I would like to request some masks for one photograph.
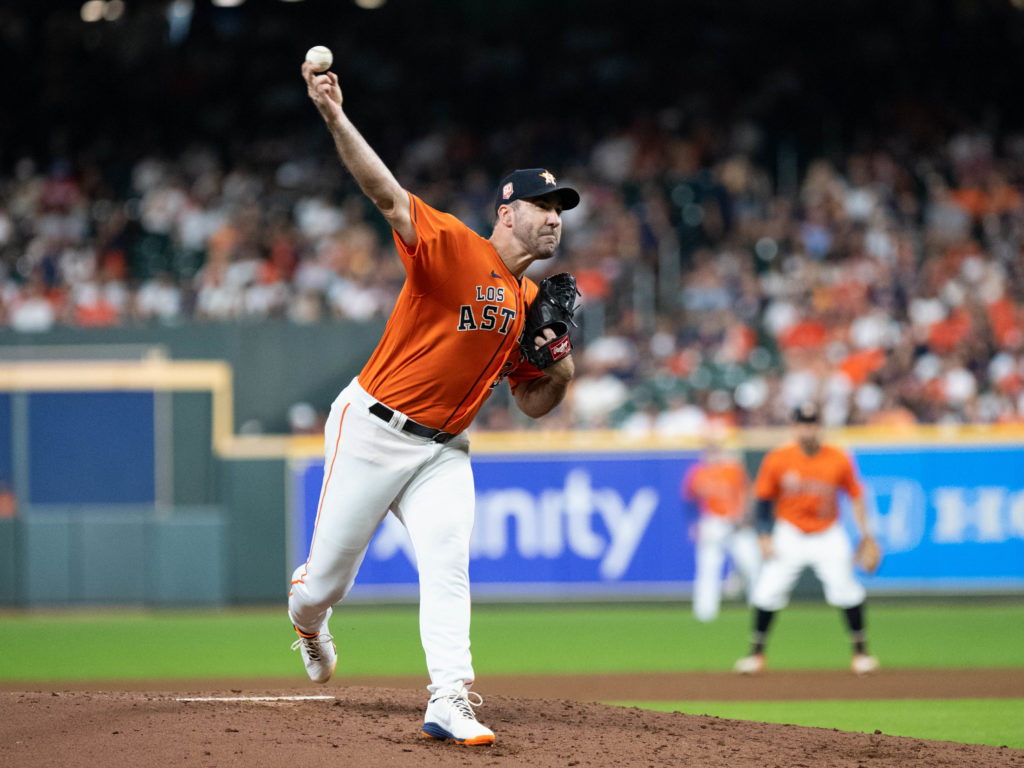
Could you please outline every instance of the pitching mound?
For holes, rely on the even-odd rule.
[[[141,765],[235,767],[342,765],[366,768],[442,766],[528,766],[535,768],[578,766],[776,766],[901,768],[908,765],[1024,768],[1024,751],[1019,750],[720,719],[714,717],[652,712],[559,698],[524,698],[489,694],[477,714],[497,732],[497,743],[490,747],[464,747],[433,741],[417,735],[426,702],[424,689],[357,686],[300,687],[179,692],[0,691],[0,766],[81,768],[137,768]]]

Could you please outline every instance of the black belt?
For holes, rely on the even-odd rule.
[[[407,418],[402,427],[402,431],[442,444],[451,440],[456,435],[425,426]],[[384,421],[390,423],[395,411],[378,402],[369,407],[369,412]]]

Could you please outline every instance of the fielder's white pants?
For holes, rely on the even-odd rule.
[[[754,591],[752,602],[755,607],[767,611],[778,611],[787,605],[793,588],[802,570],[810,566],[822,584],[826,603],[841,608],[849,608],[861,604],[866,596],[865,590],[854,575],[853,551],[849,538],[841,525],[837,522],[821,532],[807,534],[785,520],[776,520],[772,537],[773,557],[763,563]]]
[[[731,556],[733,563],[743,582],[746,596],[750,597],[760,563],[760,550],[756,534],[750,527],[738,527],[736,522],[715,514],[703,514],[698,521],[693,606],[693,614],[699,621],[708,622],[716,618],[719,612],[722,593],[722,571],[727,553]]]
[[[461,683],[468,685],[474,680],[470,650],[469,543],[474,520],[475,495],[467,438],[462,434],[442,445],[400,431],[401,415],[390,425],[367,411],[375,401],[353,380],[334,401],[325,428],[325,467],[318,514],[308,560],[294,571],[288,611],[293,623],[304,632],[317,632],[328,609],[348,595],[374,533],[390,509],[407,530],[415,553],[420,589],[420,632],[431,682],[427,689],[433,691]]]

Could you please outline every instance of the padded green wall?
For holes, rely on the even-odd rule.
[[[5,521],[0,526],[0,550],[7,565],[0,570],[0,599],[3,603],[26,606],[101,605],[220,605],[227,602],[227,516],[221,508],[207,507],[162,510],[159,515],[149,508],[47,511]]]

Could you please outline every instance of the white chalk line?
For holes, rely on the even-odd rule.
[[[254,696],[232,697],[179,697],[174,700],[184,702],[270,702],[293,701],[332,700],[336,697],[325,695],[311,695],[307,696]]]

